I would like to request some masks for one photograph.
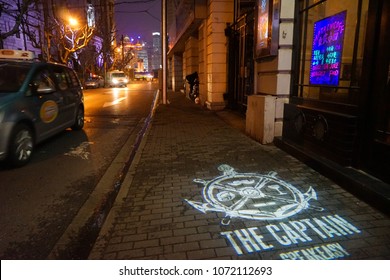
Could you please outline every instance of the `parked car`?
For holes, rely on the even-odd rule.
[[[27,164],[33,154],[35,145],[52,136],[70,127],[74,130],[81,130],[84,125],[84,110],[82,86],[75,72],[70,68],[64,65],[34,61],[32,52],[12,50],[0,50],[0,161],[7,160],[12,166],[21,166]]]
[[[99,76],[97,77],[93,77],[86,80],[85,84],[85,88],[95,88],[104,87],[104,81],[103,77]]]

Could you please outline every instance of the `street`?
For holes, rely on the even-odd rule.
[[[46,259],[56,243],[95,188],[110,166],[114,166],[104,183],[108,187],[114,184],[123,167],[123,163],[114,165],[113,161],[126,142],[133,141],[136,137],[150,111],[157,84],[149,82],[130,83],[127,88],[105,88],[84,90],[85,106],[85,125],[83,130],[79,131],[67,130],[38,146],[31,161],[27,166],[17,169],[9,169],[4,163],[0,167],[0,241],[0,253],[1,259]]]

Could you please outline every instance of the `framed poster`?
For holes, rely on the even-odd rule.
[[[347,10],[331,16],[320,20],[314,23],[311,61],[310,68],[310,79],[309,81],[311,85],[318,85],[337,86],[339,85],[341,65],[345,27]]]
[[[279,30],[280,6],[279,0],[257,0],[256,8],[255,41],[255,58],[259,59],[264,57],[277,55],[278,50]]]

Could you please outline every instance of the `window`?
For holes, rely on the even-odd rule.
[[[56,82],[60,90],[64,90],[68,89],[68,80],[69,78],[67,76],[66,69],[62,67],[55,67],[54,71],[54,75],[56,80]]]
[[[27,74],[30,69],[30,67],[16,65],[10,64],[6,62],[2,62],[1,64],[0,62],[0,93],[4,93],[15,92],[19,90],[23,83]]]
[[[366,28],[368,5],[369,0],[352,0],[348,1],[332,0],[301,0],[299,8],[299,30],[300,36],[298,60],[297,65],[298,69],[294,95],[300,98],[314,100],[351,104],[356,104],[359,91],[363,53],[364,39]]]
[[[69,69],[67,69],[68,74],[71,81],[72,86],[75,87],[80,87],[79,81],[77,77],[73,71]]]
[[[126,77],[124,73],[114,73],[111,75],[115,78],[125,78]]]
[[[45,92],[50,92],[55,90],[55,86],[54,83],[51,78],[50,75],[49,71],[46,69],[42,69],[41,71],[36,74],[33,80],[33,83],[37,85],[37,90],[41,92],[47,91]]]

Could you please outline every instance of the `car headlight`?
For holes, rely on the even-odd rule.
[[[111,80],[113,81],[112,82],[115,84],[119,83],[117,82],[119,81],[115,78]]]
[[[124,80],[125,83],[128,83],[128,79],[126,77]]]

